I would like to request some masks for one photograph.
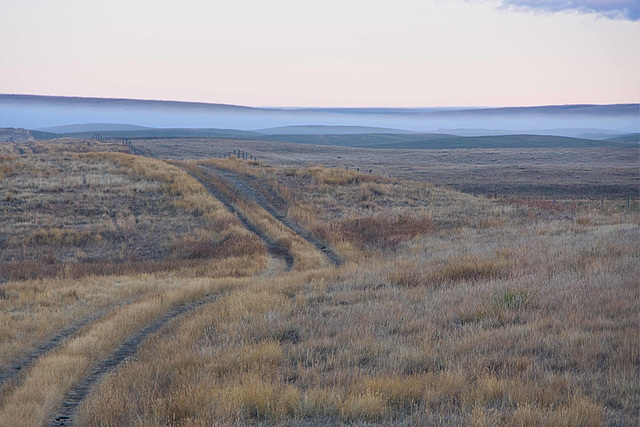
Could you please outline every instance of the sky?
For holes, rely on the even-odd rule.
[[[0,16],[0,93],[193,101],[253,106],[344,107],[403,107],[520,106],[591,103],[598,104],[640,102],[640,41],[639,2],[622,0],[332,0],[315,1],[287,0],[108,0],[3,0]]]

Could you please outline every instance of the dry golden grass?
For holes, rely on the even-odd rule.
[[[199,298],[208,293],[219,293],[228,288],[236,286],[235,282],[229,280],[216,283],[201,280],[152,294],[142,300],[117,309],[104,319],[94,323],[54,352],[40,357],[22,380],[2,402],[0,409],[0,425],[32,426],[44,424],[61,402],[68,390],[85,376],[93,364],[113,352],[122,341],[136,331],[149,324],[173,307]]]
[[[255,202],[244,198],[236,192],[223,180],[202,172],[193,162],[179,163],[193,174],[212,183],[220,192],[226,196],[235,209],[239,212],[255,227],[260,230],[273,241],[290,252],[294,259],[294,270],[299,271],[304,271],[314,268],[320,268],[330,265],[329,260],[315,247],[275,218]],[[243,173],[247,173],[247,166],[235,158],[225,160],[214,160],[201,163],[208,164]]]
[[[57,352],[43,358],[3,396],[3,421],[23,416],[37,425],[50,412],[64,390],[127,335],[177,303],[217,289],[226,289],[225,296],[175,321],[147,340],[134,359],[105,376],[82,405],[76,421],[81,425],[215,425],[274,424],[369,425],[373,423],[427,425],[637,425],[639,406],[638,266],[639,262],[637,212],[596,208],[554,209],[543,204],[497,201],[412,182],[377,177],[353,179],[319,168],[291,170],[227,159],[213,163],[268,182],[287,203],[289,216],[341,251],[349,261],[343,268],[322,268],[307,247],[292,249],[302,270],[276,276],[212,281],[173,276],[151,290],[158,277],[136,278],[155,294],[121,309],[77,335]],[[235,204],[274,239],[296,241],[278,222],[253,205]],[[213,253],[197,232],[183,236],[192,249],[185,257]],[[188,181],[172,194],[172,169],[158,168],[149,173],[163,175],[167,193],[179,197],[190,192]],[[79,282],[62,282],[50,296],[82,288]],[[65,368],[52,375],[39,370],[57,364]],[[122,157],[129,170],[139,167],[128,156]],[[248,259],[243,274],[258,274]],[[25,292],[23,305],[38,298]],[[94,341],[96,332],[106,336],[104,343]],[[117,329],[122,321],[131,323],[130,329]],[[74,299],[59,301],[59,311]]]
[[[325,424],[352,424],[410,422],[417,424],[508,425],[599,425],[605,423],[635,424],[638,418],[638,349],[637,226],[634,215],[593,211],[574,213],[526,209],[433,188],[413,187],[411,183],[393,182],[396,191],[380,194],[376,215],[402,216],[417,211],[431,222],[426,232],[409,233],[392,246],[359,248],[359,257],[340,270],[326,269],[255,281],[250,287],[223,298],[153,339],[141,352],[137,362],[109,376],[83,407],[79,420],[89,425],[141,423],[150,425],[176,423],[190,425],[315,422]],[[299,197],[311,224],[331,229],[336,212],[346,218],[364,214],[359,187],[368,183],[334,185],[332,194],[340,206],[315,202],[327,190],[311,181],[303,193],[290,186],[293,197]],[[334,235],[336,245],[350,238]],[[160,383],[155,379],[160,371],[166,376]],[[576,221],[577,215],[589,217],[589,221]],[[114,415],[107,408],[123,408]]]
[[[0,226],[3,231],[0,280],[40,278],[50,276],[73,278],[94,274],[131,274],[173,270],[192,275],[197,271],[215,271],[210,264],[210,258],[254,256],[264,268],[266,253],[259,239],[247,232],[235,218],[196,181],[180,169],[157,160],[147,159],[122,153],[98,153],[80,154],[58,151],[50,152],[4,158],[11,171],[3,180],[0,197],[4,202],[0,207],[4,220]]]
[[[64,144],[38,146],[37,153],[2,157],[10,165],[0,190],[6,201],[0,208],[3,214],[1,244],[3,257],[0,270],[0,369],[4,369],[56,333],[97,311],[151,294],[181,286],[180,277],[235,277],[259,274],[268,266],[264,246],[194,180],[179,169],[156,160],[144,159],[121,153],[76,154],[65,150]],[[146,260],[144,253],[130,252],[133,246],[144,250],[145,246],[153,251],[160,245],[165,248]],[[1,390],[2,394],[10,393],[15,384],[9,384]]]

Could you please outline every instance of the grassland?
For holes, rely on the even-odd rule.
[[[72,147],[53,143],[19,154],[3,146],[2,208],[5,247],[12,251],[13,262],[47,262],[36,254],[51,251],[62,265],[128,265],[125,270],[85,269],[82,275],[54,273],[32,279],[7,275],[0,287],[1,324],[0,370],[64,327],[100,309],[110,311],[85,326],[56,349],[39,357],[18,376],[0,387],[0,424],[43,425],[50,421],[71,389],[133,334],[175,309],[208,296],[215,298],[173,319],[142,342],[134,357],[102,375],[74,415],[77,425],[504,425],[637,425],[639,412],[640,380],[637,204],[628,211],[624,203],[565,203],[523,197],[499,199],[467,194],[428,183],[337,168],[231,160],[166,162],[120,153],[77,153]],[[103,216],[55,207],[71,191],[90,204],[112,200],[117,215],[142,218],[121,231],[126,240],[99,244],[99,260],[58,256],[71,248],[91,252],[93,246],[68,238],[31,238],[84,225],[91,236],[102,233]],[[287,242],[295,260],[293,271],[274,270],[263,243],[192,177],[210,170],[209,181],[266,235]],[[291,221],[340,254],[346,262],[336,269],[310,243],[244,194],[249,193],[214,170],[226,170],[256,184],[251,188]],[[167,242],[181,241],[179,248],[198,246],[201,235],[213,241],[221,236],[237,236],[242,245],[204,251],[197,261]],[[145,262],[144,245],[175,248],[149,257],[155,262],[140,270],[136,263]],[[120,251],[140,254],[136,262],[121,256]],[[87,174],[87,184],[75,184],[77,175]],[[5,242],[25,242],[21,251]]]
[[[620,201],[630,196],[637,205],[640,181],[636,168],[640,159],[637,146],[629,148],[590,147],[576,148],[488,148],[409,150],[398,149],[390,150],[338,147],[263,141],[244,141],[236,139],[178,139],[136,140],[133,147],[141,153],[152,157],[176,159],[203,159],[221,156],[235,149],[245,150],[261,160],[274,164],[293,167],[323,165],[327,167],[342,169],[357,169],[375,174],[426,182],[478,195],[504,197],[523,197],[540,199],[579,200],[587,202]]]

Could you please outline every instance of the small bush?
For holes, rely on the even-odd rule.
[[[384,215],[343,220],[338,225],[341,232],[346,238],[362,247],[371,247],[381,249],[386,249],[395,247],[401,242],[422,234],[426,234],[433,230],[434,224],[430,217],[422,215],[415,215],[403,214],[401,215]]]
[[[320,418],[334,418],[338,416],[340,412],[340,406],[341,400],[338,394],[329,389],[322,389],[314,388],[306,391],[301,399],[299,409],[299,414],[301,417]]]
[[[94,241],[98,241],[99,237],[89,231],[83,230],[56,228],[51,228],[49,229],[40,229],[34,232],[28,237],[27,242],[34,245],[50,245],[73,246],[82,246]]]
[[[489,309],[494,310],[516,310],[526,306],[530,299],[530,294],[524,290],[505,289],[505,290],[496,294],[489,299],[488,304]]]
[[[453,282],[466,281],[478,281],[484,279],[505,277],[508,271],[506,262],[502,260],[497,259],[482,258],[473,256],[449,260],[443,265],[432,273],[430,279],[436,282],[442,281],[443,282],[449,281]]]
[[[382,394],[370,391],[364,393],[353,395],[344,400],[342,407],[342,415],[345,420],[350,421],[355,421],[359,420],[368,421],[379,421],[387,415],[388,409]]]
[[[353,170],[337,169],[325,168],[321,166],[307,168],[304,175],[312,178],[317,184],[340,185],[357,184],[363,182],[374,182],[379,181],[379,177],[372,175],[363,173]]]

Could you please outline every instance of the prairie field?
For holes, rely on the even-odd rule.
[[[294,167],[323,165],[328,168],[351,169],[434,184],[473,194],[495,197],[522,197],[539,199],[582,200],[601,203],[602,199],[613,202],[630,197],[637,204],[640,179],[638,172],[640,156],[637,146],[629,144],[629,148],[597,147],[563,148],[477,148],[455,149],[375,149],[312,145],[308,144],[214,138],[204,139],[192,138],[188,139],[141,139],[134,142],[136,152],[153,157],[185,160],[221,157],[237,149],[245,151],[263,161],[278,165]]]
[[[468,151],[370,150],[305,146],[293,154],[283,145],[242,146],[259,160],[217,159],[235,146],[228,140],[137,140],[132,151],[122,145],[63,139],[0,146],[0,425],[179,426],[244,425],[343,425],[562,426],[637,425],[640,420],[639,248],[637,151],[594,149],[561,153],[519,150]],[[491,161],[507,162],[492,169]]]

